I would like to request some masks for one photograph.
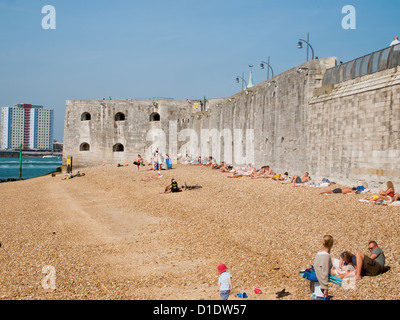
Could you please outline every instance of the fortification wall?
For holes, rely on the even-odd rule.
[[[153,132],[164,131],[167,142],[167,150],[159,150],[165,154],[168,150],[170,120],[174,122],[177,131],[188,128],[192,114],[196,109],[195,104],[200,105],[200,101],[184,100],[66,100],[66,107],[64,133],[63,163],[65,167],[67,157],[72,156],[74,168],[79,168],[103,164],[131,162],[140,154],[143,156],[145,152],[149,152],[152,145],[157,145],[157,136]],[[207,103],[207,108],[220,100],[211,99]],[[151,119],[154,115],[158,115],[159,119]],[[174,150],[180,146],[178,144]]]
[[[362,184],[370,188],[378,188],[388,180],[400,183],[397,161],[400,155],[399,137],[400,127],[400,71],[396,68],[379,72],[335,85],[321,87],[325,70],[336,65],[336,57],[313,60],[227,98],[207,100],[207,111],[194,108],[195,101],[100,100],[75,101],[69,100],[66,104],[64,143],[64,165],[67,156],[73,156],[74,168],[108,163],[131,162],[136,156],[150,150],[150,146],[156,146],[160,136],[157,132],[164,132],[165,149],[160,152],[176,156],[191,137],[183,135],[183,139],[177,139],[176,134],[186,129],[196,132],[200,146],[204,139],[213,140],[202,135],[204,129],[213,129],[226,138],[218,137],[222,143],[220,160],[237,165],[236,154],[246,155],[246,129],[255,130],[251,140],[254,150],[253,164],[258,168],[268,164],[277,172],[287,171],[291,174],[302,174],[307,170],[314,179],[326,177],[336,182],[351,185]],[[188,150],[194,156],[207,156],[211,154],[202,154],[200,148]],[[149,121],[153,113],[160,114],[160,121]],[[114,116],[123,112],[125,120],[117,122]],[[91,120],[81,120],[82,114],[91,113]],[[125,151],[114,151],[116,144],[122,144]],[[91,146],[89,151],[81,150],[82,142]],[[242,137],[233,136],[238,129],[242,129]]]
[[[244,91],[225,99],[217,106],[212,107],[207,114],[203,114],[193,121],[192,125],[193,129],[217,129],[221,132],[227,130],[233,133],[235,129],[243,129],[242,149],[241,153],[246,156],[246,140],[245,129],[254,129],[254,160],[252,164],[259,168],[264,165],[269,165],[278,172],[286,172],[300,174],[309,169],[308,158],[308,141],[309,111],[308,104],[314,89],[321,86],[324,73],[327,68],[335,66],[337,58],[326,58],[328,59],[313,60],[285,72]],[[221,146],[221,159],[229,163],[236,163],[235,155],[236,151],[233,147],[233,154],[227,154]]]
[[[383,184],[389,179],[399,186],[400,180],[400,169],[398,165],[400,153],[400,71],[397,67],[328,87],[315,90],[314,97],[309,101],[308,138],[308,153],[307,162],[314,175],[331,177],[343,183],[350,184],[367,185],[371,188],[384,188]]]

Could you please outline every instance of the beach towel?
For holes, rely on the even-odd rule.
[[[399,207],[400,205],[400,201],[395,201],[393,202],[388,204],[388,206],[394,206]]]
[[[317,275],[316,277],[315,271],[313,266],[310,267],[299,273],[302,277],[309,280],[313,282],[318,282]],[[329,275],[329,281],[340,286],[341,286],[343,280],[333,275]]]
[[[168,158],[166,159],[167,169],[171,169],[172,167],[172,163],[170,158]]]

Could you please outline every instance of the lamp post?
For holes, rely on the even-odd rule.
[[[302,41],[304,41],[307,45],[307,61],[309,60],[308,57],[308,47],[310,47],[312,52],[312,61],[314,58],[314,51],[312,47],[309,42],[309,32],[307,35],[307,41],[303,39],[299,39],[299,41],[297,45],[297,46],[300,50],[302,47]]]
[[[240,78],[242,81],[242,90],[244,90],[243,85],[243,81],[246,85],[245,89],[247,87],[247,83],[245,79],[243,77],[237,76],[236,79],[236,83],[239,83]]]
[[[260,68],[263,69],[264,69],[264,65],[265,63],[268,67],[267,72],[267,79],[269,79],[269,71],[270,69],[272,73],[272,77],[274,77],[274,73],[272,68],[269,62],[270,62],[270,58],[268,55],[268,62],[261,61]]]

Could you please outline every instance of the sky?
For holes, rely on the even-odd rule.
[[[400,0],[240,0],[116,0],[112,1],[98,0],[0,0],[0,107],[11,106],[20,103],[28,103],[55,110],[54,138],[63,142],[65,107],[65,100],[103,99],[110,96],[114,99],[134,99],[173,98],[178,100],[228,97],[240,91],[242,86],[235,81],[237,76],[243,76],[248,82],[251,64],[254,85],[267,79],[267,68],[261,70],[260,63],[268,60],[276,75],[306,62],[306,43],[301,50],[296,47],[299,39],[308,39],[318,58],[337,57],[338,61],[345,62],[389,46],[395,35],[400,35]],[[41,12],[45,5],[52,5],[56,13],[49,17],[49,11]],[[355,11],[354,15],[342,10],[345,5],[352,5]],[[55,20],[55,29],[49,29],[42,26]],[[344,28],[343,19],[347,23],[356,21],[352,28]]]

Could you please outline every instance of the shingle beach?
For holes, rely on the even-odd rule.
[[[178,164],[171,170],[163,170],[161,179],[144,181],[155,176],[155,172],[129,164],[125,166],[107,165],[81,170],[86,176],[65,180],[63,174],[0,184],[1,203],[0,224],[0,299],[64,299],[203,300],[218,300],[217,282],[218,278],[217,264],[225,263],[233,277],[233,290],[229,299],[239,299],[235,294],[246,292],[249,300],[278,299],[275,293],[284,289],[291,293],[280,300],[310,300],[309,282],[298,275],[301,270],[311,266],[325,234],[331,234],[335,241],[331,255],[337,258],[344,251],[368,253],[367,247],[370,240],[375,240],[384,251],[389,271],[376,277],[365,277],[349,290],[331,283],[329,291],[335,300],[399,299],[400,207],[379,206],[358,201],[372,194],[341,194],[317,195],[322,188],[291,187],[264,178],[256,179],[247,178],[227,179],[228,174],[206,167]],[[168,194],[161,194],[174,177],[180,185],[197,185],[203,188]],[[49,270],[53,270],[55,288],[46,287]],[[255,287],[260,287],[262,294],[254,293]]]

